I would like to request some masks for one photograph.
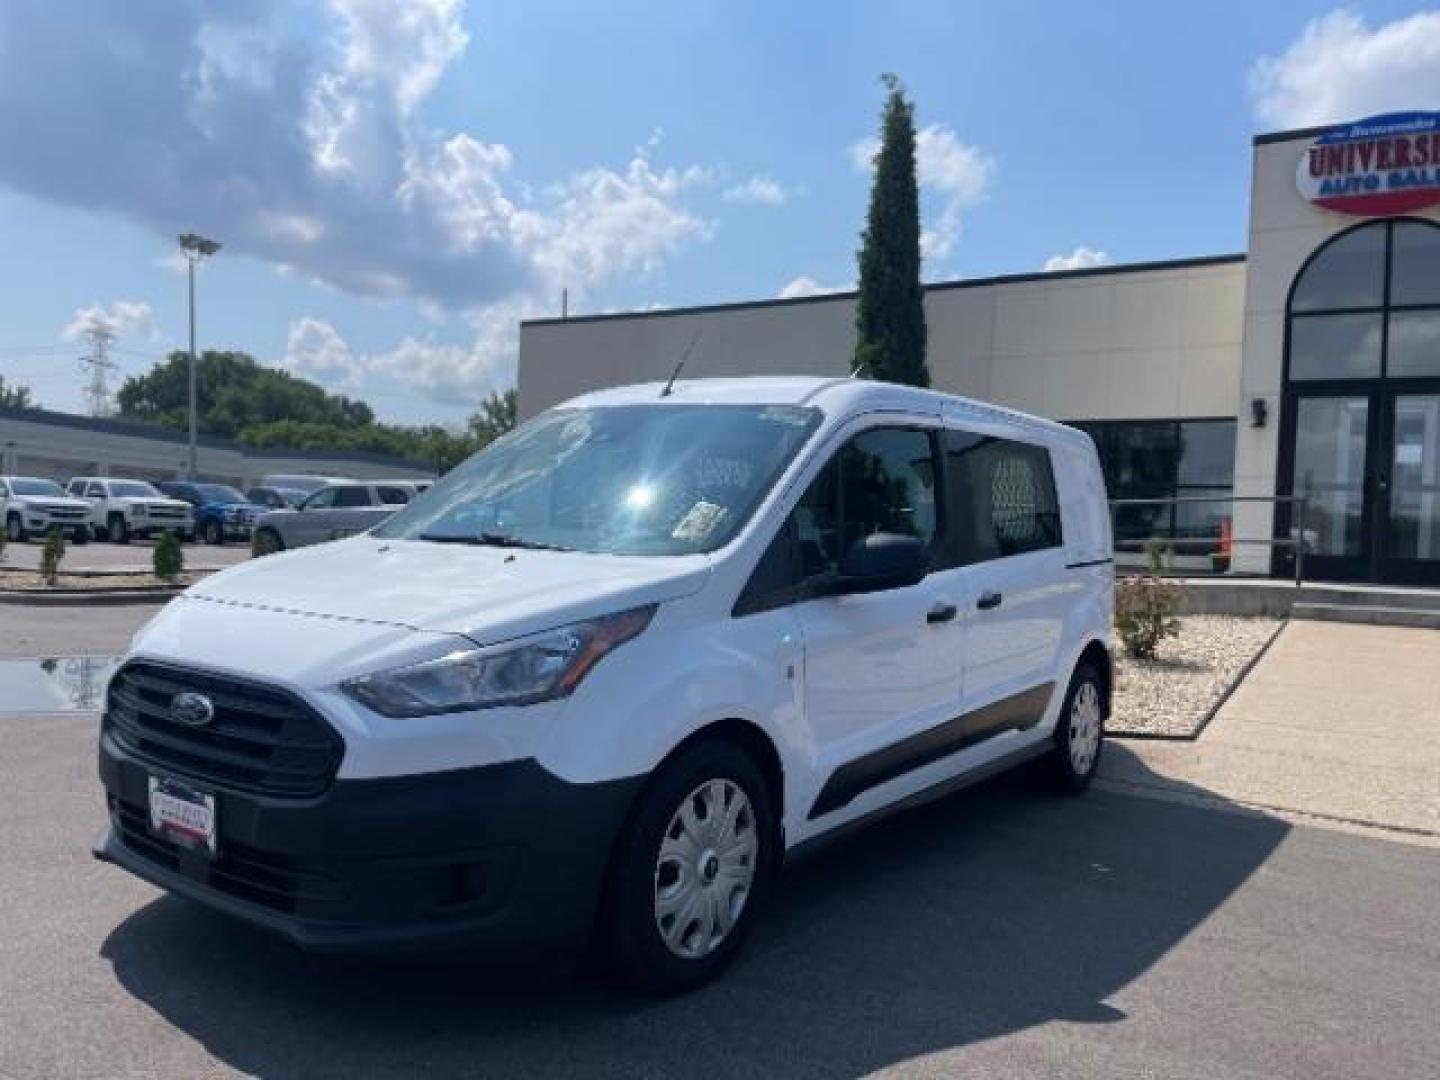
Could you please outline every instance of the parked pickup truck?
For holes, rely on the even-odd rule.
[[[191,505],[181,500],[167,497],[146,481],[100,477],[78,477],[70,479],[67,491],[73,497],[85,500],[90,507],[90,526],[97,536],[124,545],[133,537],[152,536],[166,530],[177,532],[182,539],[189,540],[194,537],[194,520]]]
[[[365,532],[384,521],[417,495],[414,483],[399,481],[352,481],[332,484],[315,491],[294,510],[276,510],[262,515],[255,526],[255,549],[258,554],[265,554],[337,539]]]
[[[89,521],[90,505],[82,500],[67,497],[63,489],[52,480],[27,477],[0,477],[0,517],[3,521],[7,542],[23,542],[33,536],[43,536],[53,527],[59,526],[69,539],[78,544],[85,544],[90,537]]]
[[[188,502],[193,508],[196,534],[208,544],[221,545],[230,539],[249,542],[255,522],[265,508],[255,504],[233,486],[222,484],[181,481],[166,481],[156,485],[165,495]]]

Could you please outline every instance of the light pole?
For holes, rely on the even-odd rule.
[[[185,233],[178,237],[181,250],[187,261],[189,317],[189,370],[188,393],[189,439],[189,480],[197,479],[197,366],[195,324],[195,270],[197,262],[202,258],[214,255],[221,247],[220,243],[192,233]]]

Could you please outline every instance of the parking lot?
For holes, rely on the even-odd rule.
[[[1075,800],[1043,794],[1025,775],[994,782],[862,834],[792,868],[750,947],[723,980],[688,997],[660,1002],[628,995],[596,973],[495,972],[462,956],[427,962],[319,959],[160,892],[88,856],[104,817],[94,770],[95,714],[0,713],[0,786],[11,798],[0,840],[0,883],[9,927],[0,940],[0,1077],[115,1077],[451,1075],[662,1076],[903,1076],[1433,1077],[1440,1039],[1433,1017],[1440,998],[1440,855],[1430,848],[1303,826],[1212,802],[1203,806],[1100,787]],[[116,652],[153,608],[5,609],[7,656]],[[1144,764],[1117,742],[1110,763],[1132,780]]]

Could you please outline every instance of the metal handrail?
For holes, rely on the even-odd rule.
[[[1192,503],[1268,503],[1277,506],[1283,504],[1298,508],[1298,528],[1292,528],[1292,537],[1247,538],[1232,536],[1228,540],[1231,546],[1245,545],[1295,549],[1295,584],[1297,589],[1303,585],[1305,556],[1310,546],[1308,531],[1308,511],[1310,500],[1308,495],[1288,496],[1219,495],[1215,496],[1179,496],[1156,498],[1122,499],[1109,500],[1112,537],[1115,525],[1115,509],[1128,506],[1173,506]],[[1172,535],[1128,539],[1124,542],[1144,546],[1155,542],[1174,544],[1177,538]],[[1198,539],[1189,542],[1199,543],[1204,542]]]

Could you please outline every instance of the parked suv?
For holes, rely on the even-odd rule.
[[[383,521],[416,496],[413,484],[399,481],[351,481],[333,484],[319,489],[308,496],[294,510],[277,510],[262,514],[256,525],[256,550],[260,553],[269,553],[342,538],[364,532]]]
[[[85,500],[90,508],[89,524],[97,537],[118,544],[126,544],[133,537],[153,536],[166,529],[175,532],[183,539],[194,539],[194,520],[191,506],[182,500],[167,497],[146,481],[100,477],[77,477],[70,480],[67,489],[69,496]]]
[[[1065,791],[1084,789],[1096,770],[1110,698],[1113,571],[1104,484],[1090,438],[1065,426],[938,393],[861,380],[755,378],[641,386],[590,394],[544,414],[481,451],[368,535],[231,568],[194,585],[141,632],[110,685],[99,758],[111,825],[96,854],[154,883],[320,950],[481,946],[502,950],[573,949],[596,934],[623,971],[647,989],[671,992],[709,979],[735,955],[783,863],[862,822],[1038,757]]]
[[[220,545],[229,540],[249,541],[256,520],[264,508],[253,503],[231,485],[180,481],[166,481],[156,485],[162,493],[190,504],[193,509],[195,534],[209,544]]]
[[[10,542],[23,542],[32,536],[43,536],[53,527],[59,526],[68,538],[77,544],[87,543],[90,533],[89,525],[90,505],[82,500],[67,497],[63,489],[52,480],[28,477],[0,477],[0,520],[3,520],[6,538]]]
[[[297,507],[310,492],[301,489],[269,486],[256,486],[247,490],[246,497],[250,502],[265,509],[283,509]]]

